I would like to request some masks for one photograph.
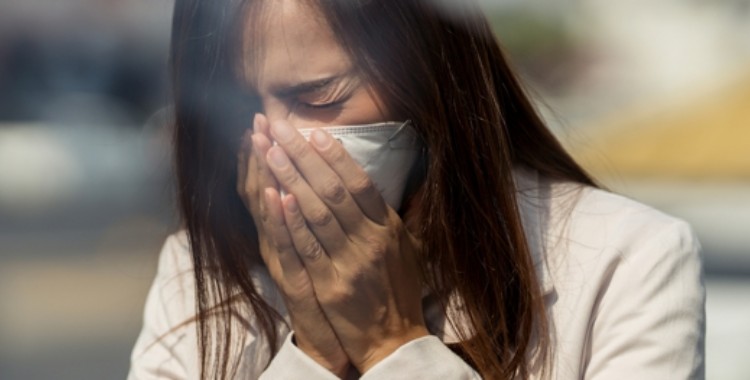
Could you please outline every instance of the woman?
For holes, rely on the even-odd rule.
[[[540,120],[507,64],[483,16],[470,1],[384,0],[225,0],[219,1],[177,0],[174,14],[171,65],[174,83],[176,164],[180,206],[185,229],[167,240],[147,303],[143,330],[133,352],[130,379],[169,378],[357,378],[525,378],[652,379],[703,377],[704,294],[697,241],[685,223],[603,190],[572,160]]]

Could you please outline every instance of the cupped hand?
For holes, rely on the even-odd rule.
[[[349,360],[317,300],[311,279],[296,252],[290,236],[286,231],[284,216],[278,193],[271,190],[278,186],[263,158],[271,146],[268,133],[268,122],[264,116],[256,115],[254,122],[254,134],[250,137],[249,130],[243,138],[243,144],[238,159],[238,192],[253,218],[258,230],[261,255],[273,279],[282,293],[291,320],[297,346],[313,359],[343,379],[350,367]]]
[[[416,259],[420,245],[404,226],[396,212],[387,206],[379,192],[361,167],[351,158],[342,145],[322,130],[313,131],[310,143],[295,129],[282,120],[272,125],[271,134],[278,145],[267,149],[266,160],[274,177],[287,194],[283,199],[274,187],[268,187],[268,208],[283,212],[283,226],[277,222],[270,226],[278,230],[270,234],[288,236],[311,280],[318,301],[351,362],[362,374],[408,341],[427,335],[421,307],[421,282]]]

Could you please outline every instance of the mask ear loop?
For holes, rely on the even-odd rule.
[[[394,131],[388,138],[389,143],[392,140],[407,127],[411,125],[412,123],[412,121],[410,120],[406,120],[405,122],[398,127],[396,131]]]

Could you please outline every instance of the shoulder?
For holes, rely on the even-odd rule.
[[[142,328],[131,355],[131,365],[129,379],[176,378],[194,378],[199,372],[199,341],[196,328],[196,297],[195,274],[192,251],[186,231],[182,230],[167,237],[159,253],[158,270],[149,292],[144,309]],[[249,321],[249,325],[242,325],[246,330],[243,342],[243,355],[239,360],[251,378],[257,378],[261,369],[252,365],[256,361],[244,362],[248,358],[261,360],[268,355],[268,343],[262,335],[255,319],[244,313],[241,324]],[[264,267],[250,269],[249,275],[254,284],[259,295],[267,300],[272,307],[278,307],[276,291]],[[287,332],[281,323],[279,329],[282,336]]]
[[[152,292],[156,292],[165,312],[164,316],[168,318],[169,325],[174,325],[194,317],[195,303],[194,295],[195,291],[194,286],[195,282],[194,277],[192,260],[186,231],[179,231],[168,236],[165,241],[159,254],[157,273],[152,286]]]
[[[529,239],[538,261],[542,258],[552,262],[584,260],[629,260],[636,256],[647,256],[655,260],[660,256],[688,256],[695,261],[699,260],[700,245],[690,225],[684,221],[645,204],[621,195],[605,190],[570,182],[545,179],[534,172],[526,170],[516,170],[516,177],[520,211]]]
[[[560,237],[558,248],[550,251],[550,255],[557,255],[558,267],[563,269],[559,276],[564,278],[577,274],[584,278],[597,280],[585,285],[592,286],[602,295],[605,291],[610,297],[617,292],[651,292],[652,297],[660,293],[673,299],[688,298],[695,300],[697,307],[704,294],[702,272],[701,245],[693,229],[687,222],[632,199],[600,189],[584,188],[571,211],[568,223]]]
[[[547,223],[543,228],[546,264],[558,282],[567,281],[572,277],[588,280],[583,286],[596,288],[596,284],[611,286],[630,286],[636,274],[651,274],[642,280],[652,282],[665,280],[655,277],[658,272],[672,280],[681,280],[669,272],[689,273],[690,281],[699,281],[702,271],[701,246],[691,226],[683,220],[667,214],[641,202],[601,189],[565,183],[550,184]]]
[[[568,235],[569,249],[554,252],[562,257],[557,274],[560,307],[554,318],[573,326],[575,319],[586,321],[577,331],[587,338],[581,345],[589,350],[585,372],[588,377],[605,377],[631,370],[634,378],[702,378],[705,324],[705,291],[700,253],[701,247],[691,226],[686,222],[631,199],[599,189],[586,188],[571,211]]]
[[[560,237],[587,251],[598,251],[598,255],[607,252],[623,260],[629,260],[636,256],[647,256],[640,259],[655,258],[660,255],[676,255],[691,256],[694,260],[699,260],[700,245],[692,228],[687,222],[632,199],[601,189],[585,187],[579,189],[577,199],[572,205],[567,223],[563,222]]]
[[[150,289],[145,312],[145,322],[158,322],[159,330],[165,333],[169,331],[184,331],[184,329],[175,330],[176,326],[188,327],[195,322],[197,309],[196,276],[192,251],[188,235],[185,230],[180,230],[168,236],[163,244],[159,254],[157,272]],[[283,303],[273,282],[265,267],[259,266],[250,269],[248,275],[253,284],[258,295],[279,312],[284,313]],[[213,292],[212,284],[206,283],[206,291]],[[220,302],[216,299],[209,299],[209,303]]]
[[[185,276],[192,277],[193,267],[189,243],[186,231],[180,230],[168,236],[165,240],[160,251],[159,255],[157,277],[163,280],[171,281],[178,277]]]
[[[163,244],[159,255],[157,272],[149,291],[144,307],[142,328],[131,354],[131,365],[128,379],[149,379],[167,376],[178,378],[187,378],[188,374],[197,372],[197,349],[197,340],[192,323],[195,315],[195,297],[193,272],[186,234],[181,231],[168,237]]]
[[[615,272],[621,272],[633,265],[644,270],[658,266],[688,265],[697,272],[701,270],[700,245],[690,225],[684,221],[635,200],[601,189],[566,181],[549,180],[528,169],[516,169],[515,174],[519,209],[528,240],[545,292],[552,288],[575,283],[595,292],[598,281],[604,281]]]
[[[158,262],[158,269],[155,284],[159,286],[163,294],[182,294],[188,300],[195,301],[195,274],[192,251],[187,231],[183,229],[172,234],[167,237],[161,249]],[[275,287],[266,268],[260,265],[250,269],[248,274],[255,287],[257,292],[275,307],[278,300]],[[194,313],[194,307],[190,306],[189,310]]]
[[[572,377],[607,378],[630,372],[636,378],[702,378],[705,319],[705,299],[699,241],[688,223],[635,200],[600,189],[567,183],[549,183],[547,195],[540,198],[547,207],[546,217],[541,219],[546,246],[543,264],[548,271],[550,290],[554,296],[546,298],[553,325],[561,328],[557,330],[557,370]],[[579,362],[580,367],[570,365]]]

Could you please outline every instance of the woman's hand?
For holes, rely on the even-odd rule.
[[[407,230],[396,213],[388,207],[365,172],[331,136],[320,130],[313,132],[310,144],[292,127],[282,120],[272,125],[271,134],[279,146],[269,147],[266,156],[268,165],[279,184],[289,194],[282,199],[273,186],[267,189],[267,206],[275,212],[283,210],[285,224],[273,223],[271,234],[289,237],[312,282],[318,301],[352,363],[363,373],[405,343],[428,334],[423,318],[421,304],[421,284],[416,258],[420,244]]]
[[[293,327],[297,346],[313,359],[340,377],[344,378],[350,366],[348,358],[332,329],[315,297],[312,283],[293,246],[290,235],[286,232],[283,211],[276,191],[270,191],[278,186],[263,159],[271,145],[268,135],[268,123],[264,116],[256,115],[254,122],[255,134],[251,137],[249,133],[244,136],[242,149],[238,158],[238,191],[254,220],[258,230],[261,255],[272,277],[283,294]]]

